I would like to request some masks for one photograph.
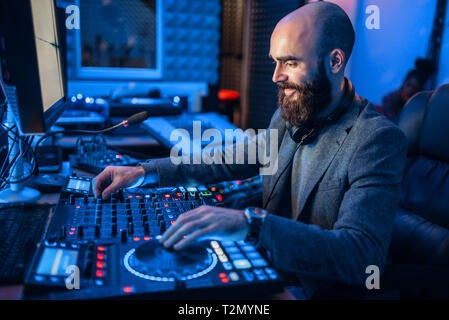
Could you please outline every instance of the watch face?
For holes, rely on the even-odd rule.
[[[261,208],[255,207],[249,207],[248,209],[251,213],[251,214],[256,216],[259,217],[265,217],[267,213],[267,211]]]

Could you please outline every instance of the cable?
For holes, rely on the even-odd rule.
[[[77,134],[99,134],[111,131],[121,126],[125,126],[139,123],[147,119],[149,116],[148,112],[144,111],[138,113],[131,116],[127,119],[111,127],[100,130],[95,131],[87,130],[64,130],[54,131],[46,134],[39,139],[36,144],[35,149],[36,153],[41,142],[47,138],[56,134],[62,133]]]

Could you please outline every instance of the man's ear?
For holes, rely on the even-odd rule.
[[[336,49],[332,50],[329,56],[329,71],[333,74],[337,74],[342,70],[344,69],[345,60],[345,56],[343,51],[340,49]]]

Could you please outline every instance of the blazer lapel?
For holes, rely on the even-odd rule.
[[[308,169],[308,178],[303,193],[299,197],[299,203],[297,207],[296,218],[302,213],[307,200],[313,190],[330,165],[338,151],[341,147],[348,134],[350,128],[351,128],[359,113],[360,107],[359,103],[355,102],[337,123],[329,127],[318,137],[317,144],[314,149],[313,154],[310,160],[311,165]],[[359,99],[355,99],[356,102]]]
[[[295,151],[298,145],[291,139],[289,133],[285,129],[283,138],[278,154],[278,167],[276,172],[272,176],[267,179],[268,188],[264,188],[263,201],[263,205],[265,209],[270,202],[270,208],[276,207],[274,198],[276,198],[278,191],[283,190],[283,188],[291,171],[287,168],[291,163],[292,158]]]

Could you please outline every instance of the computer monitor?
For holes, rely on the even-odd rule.
[[[15,88],[15,90],[7,90],[7,97],[14,114],[17,126],[22,134],[33,134],[46,133],[64,110],[67,100],[67,93],[65,77],[58,28],[55,0],[1,0],[1,45],[2,79],[7,88]]]

